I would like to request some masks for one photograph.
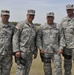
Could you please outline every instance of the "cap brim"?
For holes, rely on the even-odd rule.
[[[11,15],[8,13],[2,13],[2,15]]]
[[[33,13],[28,13],[28,15],[36,15]]]
[[[74,9],[74,8],[65,8],[68,9]]]
[[[53,17],[55,16],[49,15],[46,16],[49,17]]]

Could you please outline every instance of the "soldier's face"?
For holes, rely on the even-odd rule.
[[[27,19],[32,22],[35,16],[36,15],[29,15],[31,14],[27,15]]]
[[[72,9],[68,9],[66,10],[68,15],[72,15],[74,10]]]
[[[54,17],[50,16],[48,16],[46,17],[47,21],[48,24],[52,24],[54,20]]]
[[[6,22],[9,20],[9,15],[1,15],[2,20]]]

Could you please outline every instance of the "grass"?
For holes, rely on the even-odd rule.
[[[41,61],[39,54],[38,55],[37,59],[35,59],[33,60],[31,68],[30,73],[29,75],[44,75],[43,68],[43,63]],[[16,72],[15,74],[16,70],[16,65],[13,60],[13,65],[11,71],[11,75],[16,75]],[[73,62],[73,66],[72,73],[73,71],[72,75],[74,75],[74,71],[73,73],[74,69],[74,64]],[[62,57],[62,62],[63,64],[63,60],[64,60]],[[53,63],[52,66],[53,68]],[[62,69],[63,69],[63,68],[62,67]],[[64,70],[63,71],[64,73]],[[54,74],[53,73],[53,75],[54,75]],[[63,75],[64,75],[64,74],[63,73]]]

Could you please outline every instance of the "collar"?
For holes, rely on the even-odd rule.
[[[67,16],[67,20],[70,21],[73,19],[74,19],[74,17],[71,18]]]
[[[55,28],[56,26],[54,22],[52,25],[50,25],[46,23],[46,25],[45,23],[46,27],[52,29],[50,28]]]
[[[29,27],[33,27],[35,25],[32,23],[28,23],[26,20],[25,22]]]
[[[27,19],[25,22],[29,27],[30,25],[30,27],[34,24],[32,23],[28,23]]]
[[[1,25],[3,28],[7,28],[11,26],[10,25],[9,23],[7,24],[3,24],[1,21]]]

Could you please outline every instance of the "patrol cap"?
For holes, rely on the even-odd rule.
[[[67,6],[66,4],[66,9],[74,9],[74,5],[72,4],[68,4]]]
[[[54,13],[53,12],[49,12],[48,14],[47,12],[47,16],[51,16],[54,17]]]
[[[30,15],[35,15],[35,10],[27,10],[27,14]]]
[[[10,15],[10,11],[6,10],[1,10],[1,15]]]

